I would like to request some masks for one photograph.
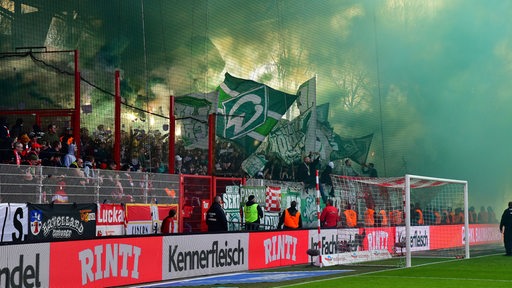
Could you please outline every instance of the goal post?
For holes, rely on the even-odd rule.
[[[468,181],[412,175],[401,177],[375,178],[332,175],[334,194],[331,198],[340,212],[341,222],[336,232],[337,250],[329,256],[334,265],[365,262],[365,265],[394,265],[410,267],[415,260],[414,265],[425,261],[420,258],[432,258],[428,261],[459,258],[469,258]]]
[[[440,248],[445,251],[444,256],[450,256],[470,258],[469,240],[468,185],[467,181],[461,180],[447,179],[414,175],[406,174],[404,188],[405,196],[405,207],[414,207],[411,201],[411,194],[418,190],[418,193],[429,193],[421,189],[432,189],[436,187],[450,186],[450,189],[442,189],[430,202],[432,209],[441,209],[445,208],[449,211],[453,209],[451,206],[462,200],[463,202],[463,221],[453,219],[443,221],[450,221],[453,223],[443,223],[442,214],[441,217],[441,223],[430,223],[432,226],[440,224],[449,225],[453,226],[462,224],[463,229],[460,234],[456,232],[455,237],[463,235],[463,239],[460,243],[463,248],[463,252],[456,248],[461,246]],[[411,231],[412,224],[411,217],[412,219],[413,208],[410,213],[406,213],[405,221],[406,229],[406,267],[411,267],[412,263]],[[452,233],[450,228],[447,233]],[[447,196],[445,193],[449,193]],[[455,231],[461,231],[457,229]],[[447,217],[451,216],[448,214]]]

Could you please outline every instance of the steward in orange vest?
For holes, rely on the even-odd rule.
[[[441,223],[441,219],[442,219],[441,215],[437,209],[435,207],[434,209],[434,224],[436,225],[440,225]]]
[[[388,226],[388,220],[387,213],[385,209],[381,209],[377,215],[379,220],[377,224],[379,224],[376,226]]]
[[[374,227],[375,225],[375,210],[369,207],[367,207],[367,211],[366,209],[364,216],[365,222],[365,227]]]
[[[389,212],[389,216],[391,224],[391,225],[396,226],[404,225],[403,224],[403,214],[401,210],[397,209],[394,210]]]
[[[281,229],[297,229],[302,228],[302,221],[300,213],[296,208],[296,201],[292,201],[289,208],[284,211],[281,215],[280,220],[279,218],[278,228]]]
[[[352,228],[357,226],[357,221],[358,215],[357,217],[357,212],[351,209],[351,205],[349,204],[348,203],[347,209],[343,212],[344,220],[346,227]]]
[[[423,213],[418,203],[415,206],[413,213],[412,225],[424,225],[424,222]]]

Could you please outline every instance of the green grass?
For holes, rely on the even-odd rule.
[[[215,285],[200,287],[236,287],[240,288],[283,287],[299,287],[316,288],[355,287],[364,288],[368,287],[389,288],[413,287],[418,288],[426,287],[431,288],[441,287],[446,288],[458,287],[471,288],[480,288],[487,287],[491,288],[512,287],[512,257],[503,256],[504,248],[500,245],[493,244],[471,247],[471,259],[440,258],[424,257],[412,257],[412,268],[402,268],[405,264],[405,258],[396,258],[353,265],[340,265],[320,268],[309,264],[275,268],[260,271],[274,272],[297,271],[342,270],[351,270],[347,272],[341,272],[330,275],[298,279],[280,282],[269,282]]]
[[[406,269],[402,268],[373,271],[369,271],[361,273],[353,273],[349,275],[343,274],[332,276],[328,279],[310,279],[298,284],[278,285],[264,285],[267,287],[306,287],[310,288],[319,287],[377,287],[381,288],[414,287],[427,287],[431,288],[442,287],[456,287],[473,288],[491,287],[495,288],[506,287],[512,287],[512,273],[510,273],[512,266],[512,257],[506,257],[501,254],[497,255],[484,256],[461,260],[448,261],[430,264],[424,264]]]

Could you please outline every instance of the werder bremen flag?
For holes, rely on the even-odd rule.
[[[197,148],[202,149],[208,149],[208,114],[215,113],[215,109],[217,105],[218,91],[214,91],[209,93],[202,93],[188,94],[183,96],[175,97],[175,103],[174,114],[176,118],[177,125],[181,125],[181,137],[183,141],[185,149],[193,149]]]
[[[334,133],[334,144],[333,150],[331,154],[331,160],[337,160],[347,158],[349,158],[361,165],[365,163],[367,158],[373,137],[373,132],[372,134],[358,138],[344,138]]]
[[[297,106],[299,110],[301,115],[302,115],[308,111],[311,111],[309,116],[310,120],[308,124],[307,129],[305,132],[304,153],[307,154],[310,152],[318,152],[316,145],[316,125],[317,121],[316,100],[316,78],[314,77],[307,81],[302,84],[299,88],[297,92]]]
[[[295,100],[297,96],[278,91],[263,84],[252,81],[234,77],[226,72],[224,81],[218,88],[219,93],[218,114],[216,122],[216,136],[233,141],[240,145],[249,155],[254,152],[287,110]]]
[[[274,153],[287,164],[292,164],[295,162],[300,162],[305,151],[306,134],[311,121],[310,119],[312,114],[311,109],[308,111],[303,113],[291,121],[289,121],[282,119],[278,125],[272,130],[267,140],[268,144],[267,149],[267,153]]]

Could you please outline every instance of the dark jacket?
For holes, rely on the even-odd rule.
[[[512,208],[508,208],[506,209],[505,209],[502,215],[499,228],[500,228],[500,231],[510,234],[512,234]]]
[[[323,171],[319,180],[320,180],[320,183],[330,185],[332,186],[332,180],[330,176],[330,174],[334,173],[332,171],[332,170],[331,166],[327,166],[324,171]]]
[[[318,157],[308,164],[304,162],[299,165],[297,175],[297,181],[302,182],[303,182],[306,188],[308,188],[315,187],[316,183],[316,172],[315,172],[319,163],[319,157]]]
[[[206,222],[208,227],[208,231],[210,232],[217,231],[228,231],[227,223],[227,219],[224,211],[219,203],[215,202],[214,202],[210,208],[208,209],[206,217]]]

